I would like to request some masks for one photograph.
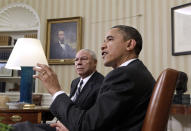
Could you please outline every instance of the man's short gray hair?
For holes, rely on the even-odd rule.
[[[97,58],[95,52],[89,49],[82,49],[79,51],[85,51],[89,53],[93,59],[97,61]]]

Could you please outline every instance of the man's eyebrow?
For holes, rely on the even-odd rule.
[[[107,36],[106,39],[115,38],[112,36]]]
[[[79,57],[75,57],[75,59],[84,58],[88,58],[88,56],[83,56]]]
[[[106,36],[104,40],[104,42],[107,40],[112,38],[113,40],[114,37],[110,35],[108,36]]]

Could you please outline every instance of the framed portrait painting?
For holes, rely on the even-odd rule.
[[[181,55],[186,55],[191,54],[191,36],[190,38],[191,30],[191,3],[187,3],[189,4],[186,4],[178,6],[171,8],[171,22],[172,36],[172,55],[176,56]]]
[[[82,47],[82,18],[80,17],[72,17],[68,18],[50,19],[47,20],[47,34],[46,53],[49,64],[74,64],[74,59],[77,51],[81,49]]]

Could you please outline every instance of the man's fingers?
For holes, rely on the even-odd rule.
[[[41,80],[43,76],[43,72],[42,74],[43,71],[40,69],[36,67],[34,67],[33,70],[37,72],[35,73],[37,74],[33,75],[33,78],[39,78]]]
[[[39,78],[39,76],[37,75],[33,75],[33,78]]]
[[[52,127],[57,127],[59,125],[57,123],[53,123],[49,125]]]
[[[42,77],[47,74],[47,75],[51,75],[52,73],[51,67],[50,69],[47,65],[40,64],[36,64],[38,65],[32,69],[35,70],[33,71],[40,72],[36,74],[40,77]]]
[[[52,75],[53,73],[52,69],[46,65],[44,65],[43,68],[46,72],[48,75]]]
[[[33,68],[33,70],[38,72],[41,73],[43,72],[43,69],[41,67],[37,66]]]
[[[44,72],[48,74],[49,75],[51,75],[53,71],[52,70],[49,66],[42,64],[37,63],[39,64],[36,65],[42,69],[38,69],[36,70],[42,73],[44,73]]]
[[[62,131],[60,125],[56,123],[52,123],[51,125],[50,123],[50,126],[56,128],[56,131]]]
[[[37,66],[42,68],[44,64],[37,63]]]
[[[39,75],[35,74],[37,75],[33,75],[33,78],[37,78],[41,80],[42,82],[43,78],[43,77],[38,74]]]
[[[58,127],[56,127],[56,131],[60,131],[62,130]]]

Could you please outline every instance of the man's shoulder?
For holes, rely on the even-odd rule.
[[[80,80],[80,77],[75,78],[73,81],[72,79],[72,83],[76,83],[77,81],[77,84]]]
[[[94,85],[102,83],[103,79],[104,81],[104,76],[100,73],[96,71],[90,78],[88,81],[88,83],[93,83]]]
[[[130,63],[126,66],[119,67],[115,69],[114,69],[110,72],[109,72],[107,76],[110,75],[116,75],[114,74],[118,75],[122,73],[122,74],[127,73],[128,74],[130,72],[136,72],[139,67],[144,66],[144,64],[138,59],[136,60],[135,60]]]
[[[93,80],[93,78],[104,79],[104,76],[100,73],[96,71],[91,77],[89,80],[92,78]],[[72,81],[72,83],[75,82],[80,82],[78,81],[82,78],[78,77],[76,78]]]
[[[110,80],[110,81],[114,79],[119,79],[117,80],[124,79],[129,79],[141,77],[146,75],[147,76],[152,76],[148,69],[146,67],[142,62],[143,61],[141,61],[137,59],[138,60],[133,61],[126,66],[119,67],[115,69],[108,73],[106,77],[105,76],[105,80]]]
[[[101,79],[104,79],[104,76],[100,73],[96,71],[96,72],[92,75]]]

